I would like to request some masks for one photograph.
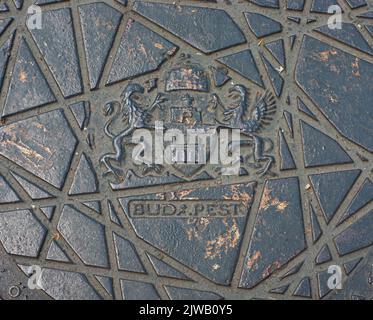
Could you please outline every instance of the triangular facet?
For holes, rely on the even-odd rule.
[[[280,74],[264,56],[262,54],[262,59],[273,87],[275,91],[276,95],[276,96],[280,97],[281,96],[284,84],[284,80]]]
[[[112,297],[114,297],[114,293],[113,280],[112,278],[103,276],[95,276],[95,277],[100,283],[107,293]]]
[[[233,70],[237,72],[244,77],[252,81],[261,87],[264,87],[261,76],[258,70],[257,66],[250,50],[245,50],[240,52],[229,55],[218,59],[218,61],[222,63]]]
[[[120,270],[130,271],[134,272],[145,273],[145,270],[141,261],[137,253],[135,248],[131,242],[121,237],[114,233],[113,234],[115,247],[117,258],[118,266]]]
[[[309,208],[310,212],[311,224],[312,230],[312,234],[313,242],[315,243],[320,238],[322,234],[322,230],[319,223],[317,216],[312,205],[310,204]]]
[[[348,4],[352,9],[356,9],[362,7],[367,6],[367,4],[366,0],[346,0]]]
[[[100,214],[102,213],[101,206],[101,202],[99,201],[89,201],[82,203],[87,207],[91,209],[97,213]]]
[[[70,195],[83,194],[93,193],[98,192],[98,185],[97,178],[96,174],[88,157],[83,153],[80,159],[74,178],[72,185],[69,192]]]
[[[317,256],[315,262],[316,260],[316,265],[318,265],[332,260],[332,257],[328,245],[324,245],[319,252]]]
[[[344,164],[353,162],[349,155],[342,148],[339,143],[327,135],[318,130],[306,123],[302,121],[300,121],[302,133],[303,145],[304,160],[306,168],[313,167],[329,165]]]
[[[219,295],[212,292],[196,290],[195,289],[183,288],[171,286],[165,286],[167,293],[171,299],[172,300],[222,300],[223,298]]]
[[[79,10],[83,36],[83,40],[85,49],[86,57],[91,89],[97,88],[111,48],[116,35],[117,30],[123,14],[104,3],[93,3],[79,6]]]
[[[357,16],[357,17],[362,18],[373,19],[373,11],[369,11],[362,13],[358,15]]]
[[[342,29],[332,29],[327,26],[323,26],[316,29],[315,30],[336,40],[357,49],[367,53],[373,56],[373,50],[364,38],[360,32],[354,24],[350,23],[342,23]]]
[[[288,16],[287,19],[298,24],[300,24],[301,20],[301,18],[299,17],[292,16]]]
[[[296,35],[291,35],[289,38],[290,44],[290,48],[293,49],[295,43],[296,37]]]
[[[108,78],[107,84],[111,84],[137,76],[143,74],[157,70],[170,56],[174,55],[178,48],[172,43],[146,27],[137,21],[129,20],[127,24],[126,31],[124,32],[111,69]]]
[[[283,113],[285,119],[289,130],[292,138],[293,138],[294,134],[293,121],[293,117],[291,113],[285,110]]]
[[[13,0],[13,1],[15,5],[18,10],[22,9],[23,5],[23,0]]]
[[[274,41],[266,44],[265,46],[272,54],[279,63],[285,68],[286,66],[286,58],[285,54],[284,41],[281,39]]]
[[[305,3],[305,0],[287,0],[287,9],[290,10],[299,11],[303,11]]]
[[[73,21],[72,12],[70,8],[63,7],[58,9],[48,10],[43,11],[42,16],[42,28],[38,29],[29,27],[29,31],[55,79],[64,97],[66,98],[80,94],[83,90],[82,78],[81,73]],[[97,46],[100,46],[98,42]]]
[[[0,2],[0,12],[8,12],[9,10],[9,8],[7,4],[2,2],[1,4]]]
[[[56,207],[54,206],[48,206],[46,207],[41,207],[40,209],[46,217],[50,220],[51,220],[55,211]]]
[[[90,105],[89,101],[82,101],[77,103],[76,103],[69,106],[69,107],[73,114],[81,130],[82,129],[87,128],[90,117]]]
[[[313,0],[311,8],[311,12],[322,13],[328,13],[328,11],[329,7],[334,5],[338,5],[338,4],[337,0]]]
[[[0,150],[0,154],[32,174],[61,190],[65,182],[66,176],[70,168],[70,164],[77,142],[77,140],[71,129],[62,109],[55,109],[55,110],[43,113],[21,120],[0,127],[1,146]]]
[[[371,36],[372,38],[373,36],[373,25],[367,25],[365,26],[367,30]]]
[[[278,22],[264,15],[258,13],[246,12],[244,14],[250,28],[257,38],[259,38],[274,34],[282,31],[282,25]]]
[[[368,177],[364,182],[360,189],[348,207],[345,213],[342,217],[339,222],[339,224],[343,222],[352,216],[358,211],[372,201],[373,201],[373,184],[372,182]]]
[[[22,177],[13,172],[11,172],[12,175],[22,187],[30,197],[34,200],[46,199],[54,197],[51,194]]]
[[[2,34],[7,28],[11,23],[13,20],[13,18],[6,18],[4,19],[0,19],[0,35],[2,35]]]
[[[15,35],[14,31],[10,37],[9,37],[7,41],[4,42],[0,48],[0,89],[1,91],[4,79],[4,78],[12,48],[14,40]]]
[[[306,277],[307,278],[303,278],[295,290],[293,294],[295,296],[301,297],[310,298],[312,297],[311,284],[310,278]]]
[[[270,293],[280,294],[284,294],[288,289],[290,285],[289,284],[276,288],[270,290]]]
[[[122,293],[124,300],[145,300],[147,301],[160,300],[159,294],[155,288],[152,284],[139,281],[127,280],[121,280],[120,283],[121,283]]]
[[[296,167],[293,156],[292,155],[289,148],[282,130],[281,128],[279,131],[279,144],[280,156],[281,160],[280,167],[281,171],[286,170],[296,169]]]
[[[348,275],[352,273],[363,259],[362,257],[355,259],[346,263],[343,265],[346,273]]]
[[[64,262],[70,263],[71,261],[66,254],[58,244],[56,241],[53,241],[50,246],[47,256],[47,260],[50,260]]]
[[[318,120],[314,114],[306,105],[298,96],[297,100],[297,104],[298,110],[304,113],[315,120],[318,121]]]
[[[303,261],[299,263],[292,268],[287,271],[280,279],[283,280],[285,278],[295,274],[299,272],[302,267],[304,263],[304,261]]]
[[[211,67],[214,83],[216,87],[221,87],[230,80],[232,79],[230,78],[232,77],[228,76],[228,70],[224,68],[220,67],[216,68],[215,67]]]
[[[154,268],[159,276],[169,277],[178,279],[189,280],[189,278],[185,276],[185,275],[156,257],[152,255],[147,253],[148,257],[150,260]]]
[[[24,39],[22,39],[17,54],[13,71],[5,104],[3,114],[5,116],[13,114],[27,110],[53,102],[56,100],[41,70],[28,45]]]
[[[335,214],[340,205],[362,171],[358,170],[350,170],[348,171],[343,171],[311,175],[310,177],[314,190],[324,214],[326,219],[327,223],[329,223]]]
[[[274,8],[278,9],[280,6],[280,0],[250,0],[250,2],[263,7],[268,8]]]
[[[122,225],[119,218],[118,217],[117,213],[111,201],[109,199],[108,201],[108,205],[110,220],[114,223],[120,226],[122,226]]]
[[[4,177],[0,175],[0,204],[13,203],[19,202],[21,200],[13,189],[5,179]]]
[[[247,42],[242,31],[235,23],[231,16],[225,10],[195,6],[184,5],[180,3],[176,5],[170,1],[162,1],[167,3],[159,3],[146,1],[135,1],[132,10],[161,27],[165,29],[172,34],[180,38],[185,42],[207,54]],[[134,36],[140,36],[137,32]]]

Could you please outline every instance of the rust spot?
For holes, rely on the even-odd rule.
[[[60,235],[57,231],[56,233],[53,233],[52,238],[52,240],[58,241],[60,239]]]
[[[193,192],[193,190],[191,189],[187,190],[183,190],[178,192],[178,195],[180,199],[182,199],[186,198],[189,194]]]
[[[173,47],[173,48],[168,51],[167,52],[168,57],[169,56],[173,56],[176,52],[178,49],[177,47]]]
[[[263,278],[266,278],[271,274],[277,270],[281,268],[281,263],[279,261],[275,261],[275,262],[268,266],[264,271],[262,275]]]
[[[233,185],[229,188],[231,188],[232,195],[225,195],[222,197],[226,200],[241,201],[243,205],[248,205],[252,199],[252,196],[246,192],[242,192],[239,187],[239,185]]]
[[[164,46],[163,45],[159,43],[155,43],[154,47],[158,49],[164,49]]]
[[[353,68],[352,72],[355,77],[360,77],[361,75],[359,71],[359,58],[356,57],[354,61],[351,64],[352,68]]]
[[[24,83],[25,82],[27,82],[27,73],[23,70],[21,70],[19,74],[19,80]]]
[[[330,50],[319,52],[319,56],[320,60],[324,61],[328,61],[329,60],[329,56],[332,55],[336,55],[337,53],[338,52],[334,49]]]
[[[220,235],[213,240],[207,241],[205,255],[205,259],[211,259],[220,258],[223,253],[227,254],[230,248],[235,248],[238,244],[241,236],[238,227],[237,223],[235,219],[232,220],[232,225],[229,224],[225,218],[223,222],[227,229],[224,233]]]
[[[260,205],[260,209],[262,210],[266,210],[271,207],[276,207],[276,211],[282,212],[288,207],[289,203],[286,201],[281,201],[276,197],[271,197],[271,190],[266,187],[265,187]]]
[[[255,264],[261,256],[261,252],[259,251],[255,251],[254,253],[247,262],[246,267],[247,265],[248,270],[251,270]]]

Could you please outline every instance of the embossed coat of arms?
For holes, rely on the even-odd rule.
[[[263,94],[253,93],[247,86],[232,82],[226,83],[229,79],[221,68],[211,67],[207,70],[197,61],[189,55],[181,54],[178,61],[164,75],[163,79],[150,79],[143,84],[132,82],[125,87],[121,95],[121,100],[109,102],[104,106],[104,113],[108,118],[104,130],[106,135],[112,139],[112,152],[103,155],[100,161],[106,169],[105,175],[112,175],[114,179],[112,186],[119,188],[125,187],[130,181],[132,186],[137,183],[141,185],[171,183],[185,180],[190,181],[216,178],[224,169],[221,164],[209,162],[212,144],[208,141],[203,161],[199,159],[201,145],[194,143],[195,150],[187,145],[187,139],[181,142],[169,139],[168,143],[162,140],[164,149],[173,143],[175,155],[184,160],[166,164],[154,162],[154,150],[150,161],[140,164],[133,160],[135,154],[133,136],[136,130],[150,130],[153,134],[153,140],[146,145],[142,140],[144,150],[151,147],[163,131],[178,130],[186,134],[190,131],[205,133],[212,130],[218,133],[222,129],[238,130],[240,134],[240,145],[249,148],[240,154],[238,175],[249,175],[253,173],[259,175],[268,174],[275,159],[272,153],[272,141],[263,135],[262,130],[269,124],[276,109],[275,100],[272,93],[268,91]],[[219,88],[224,84],[224,88]]]

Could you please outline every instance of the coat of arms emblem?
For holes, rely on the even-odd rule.
[[[205,132],[210,129],[218,132],[222,129],[239,130],[241,136],[239,144],[249,146],[252,151],[247,154],[241,154],[240,159],[241,173],[255,170],[255,174],[264,175],[269,172],[275,159],[271,153],[272,147],[272,141],[262,136],[262,129],[269,125],[276,110],[274,95],[268,91],[262,94],[257,93],[254,99],[249,88],[241,84],[230,83],[221,88],[217,85],[214,72],[222,72],[214,68],[206,71],[200,63],[193,60],[190,55],[182,54],[180,58],[164,76],[163,80],[151,79],[146,84],[130,83],[123,90],[120,101],[114,101],[107,103],[104,107],[104,113],[108,118],[104,129],[105,133],[112,141],[113,151],[102,156],[101,163],[106,169],[106,175],[112,175],[116,179],[115,183],[123,183],[130,174],[138,178],[171,176],[189,180],[196,180],[203,175],[213,178],[223,169],[218,164],[212,165],[208,162],[210,154],[208,150],[203,162],[195,160],[199,152],[200,145],[196,144],[194,148],[174,141],[174,151],[176,158],[183,161],[175,161],[170,165],[149,162],[140,164],[131,163],[134,145],[131,139],[136,130],[146,129],[154,132],[157,128],[157,123],[162,122],[163,130],[178,130],[185,133],[191,130],[198,132]],[[160,81],[164,83],[164,90],[160,90]],[[114,132],[114,127],[119,128],[118,132]],[[194,160],[190,160],[192,152]]]

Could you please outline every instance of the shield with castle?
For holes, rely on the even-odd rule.
[[[104,129],[105,133],[112,141],[113,151],[102,156],[100,162],[106,170],[105,174],[115,177],[114,185],[125,185],[127,180],[132,179],[131,185],[134,185],[134,178],[140,183],[157,183],[178,182],[178,179],[189,180],[198,180],[209,177],[214,178],[222,172],[222,165],[209,163],[212,145],[192,144],[187,138],[181,142],[172,139],[164,143],[164,150],[172,143],[175,159],[167,164],[155,163],[151,161],[141,164],[133,163],[134,147],[132,136],[139,129],[146,129],[154,133],[161,122],[163,131],[177,131],[187,135],[191,131],[197,133],[218,132],[223,129],[240,131],[240,144],[249,146],[250,150],[240,155],[241,169],[239,173],[264,175],[269,172],[275,159],[271,154],[272,142],[262,135],[262,130],[269,124],[276,109],[275,99],[271,92],[257,93],[253,99],[249,88],[244,85],[231,82],[221,69],[212,67],[207,70],[189,55],[182,54],[161,80],[151,79],[144,84],[130,83],[123,90],[120,101],[109,102],[104,107],[104,113],[108,118]],[[200,161],[201,147],[205,153],[203,161]],[[113,130],[115,122],[121,123],[119,129]]]

